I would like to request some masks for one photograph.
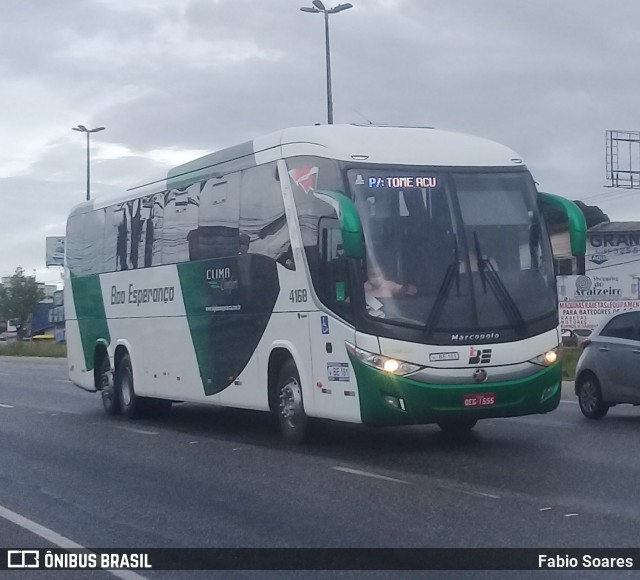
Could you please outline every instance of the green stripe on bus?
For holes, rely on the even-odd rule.
[[[497,417],[509,417],[550,412],[558,406],[561,395],[561,362],[556,363],[527,378],[491,383],[450,384],[442,385],[421,383],[406,377],[401,377],[381,371],[367,365],[350,355],[350,359],[357,379],[362,420],[364,424],[377,426],[423,424],[435,423],[442,420],[471,417],[478,419]],[[474,408],[465,408],[463,404],[463,394],[479,394],[488,392],[496,394],[496,404],[488,407]],[[385,401],[385,397],[401,398],[404,409],[395,407]]]
[[[206,395],[216,394],[231,385],[244,369],[253,355],[267,326],[279,293],[278,275],[275,261],[257,253],[234,257],[179,263],[177,267],[189,328],[204,389]]]
[[[86,370],[92,370],[94,366],[94,357],[95,347],[98,342],[110,343],[110,337],[100,283],[99,275],[79,277],[71,275],[71,280],[74,302],[85,361]]]

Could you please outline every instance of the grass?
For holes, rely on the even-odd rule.
[[[41,341],[20,341],[0,343],[0,356],[13,356],[36,357],[66,357],[66,344],[40,340]]]
[[[561,355],[563,367],[563,380],[573,380],[575,375],[575,368],[579,357],[581,353],[581,349],[573,347],[563,347],[561,350]]]

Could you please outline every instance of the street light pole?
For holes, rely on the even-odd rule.
[[[95,133],[101,131],[105,129],[105,127],[99,127],[91,129],[87,129],[84,125],[79,125],[76,127],[72,128],[72,130],[86,133],[86,140],[87,144],[86,149],[86,171],[87,175],[86,179],[87,183],[86,188],[86,198],[88,202],[90,199],[90,134]]]
[[[333,124],[333,107],[332,94],[331,77],[330,54],[329,20],[329,14],[325,9],[324,13],[325,29],[326,64],[326,72],[327,94],[327,102],[328,124]]]
[[[328,124],[333,124],[333,108],[331,78],[330,49],[329,24],[329,14],[334,14],[353,7],[351,3],[341,4],[329,9],[326,8],[321,0],[312,0],[313,7],[304,7],[300,8],[301,11],[311,13],[324,13],[325,29],[326,63],[327,102],[327,108]]]

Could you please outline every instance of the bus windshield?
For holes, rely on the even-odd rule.
[[[351,192],[361,217],[367,253],[367,279],[364,285],[367,314],[383,323],[421,327],[427,339],[448,334],[452,342],[471,340],[476,336],[499,337],[500,330],[509,329],[525,334],[530,323],[547,319],[550,329],[555,324],[556,310],[554,276],[548,238],[538,209],[535,186],[527,170],[434,169],[420,168],[416,170],[377,167],[348,170],[348,178]]]

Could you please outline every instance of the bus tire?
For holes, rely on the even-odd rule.
[[[128,418],[134,418],[138,415],[139,409],[139,399],[135,393],[133,375],[131,363],[129,355],[125,354],[120,361],[117,370],[116,390],[122,415]]]
[[[438,425],[443,432],[452,434],[461,433],[465,433],[470,431],[474,428],[477,423],[477,419],[465,418],[458,419],[444,420],[438,423]]]
[[[280,371],[276,391],[276,403],[275,410],[283,437],[286,442],[297,445],[303,443],[307,437],[309,421],[304,409],[301,384],[298,370],[293,360],[289,359],[283,365]]]
[[[601,389],[598,380],[594,374],[590,373],[585,373],[580,377],[577,387],[577,394],[580,409],[584,416],[590,419],[600,419],[606,415],[610,407],[603,401]]]
[[[102,402],[105,413],[110,416],[118,416],[121,412],[120,401],[117,390],[114,384],[114,378],[111,369],[108,356],[105,355],[102,359],[98,378]]]

